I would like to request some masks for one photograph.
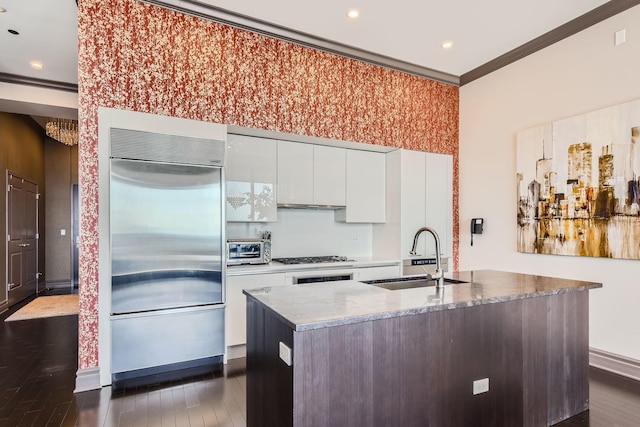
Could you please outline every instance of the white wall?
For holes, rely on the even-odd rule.
[[[516,252],[516,134],[519,130],[640,98],[640,5],[620,14],[480,79],[463,86],[460,91],[460,270],[489,268],[602,282],[605,287],[590,292],[590,347],[640,361],[640,261],[527,254]],[[485,217],[484,234],[474,237],[474,246],[470,246],[469,222],[472,217]],[[627,42],[614,47],[614,32],[626,28]]]
[[[332,255],[354,257],[370,257],[372,253],[372,224],[355,224],[334,221],[334,210],[310,209],[279,209],[278,210],[278,221],[273,223],[227,223],[226,238],[259,238],[266,229],[272,232],[272,257],[276,258],[281,257],[317,256]]]

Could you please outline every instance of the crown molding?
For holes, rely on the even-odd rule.
[[[0,82],[23,85],[39,87],[77,93],[78,91],[78,85],[73,83],[62,82],[22,76],[0,72]]]
[[[460,76],[460,85],[462,86],[493,72],[575,34],[598,23],[640,4],[640,0],[611,0],[606,3],[557,28],[546,33],[466,73]]]
[[[453,75],[339,43],[270,23],[195,0],[139,0],[143,2],[259,34],[300,45],[377,65],[453,85],[462,86],[551,45],[630,8],[640,4],[640,0],[611,0],[571,21],[460,76]]]
[[[506,53],[468,72],[458,76],[392,58],[283,27],[194,0],[139,0],[143,2],[193,16],[307,47],[407,73],[421,77],[457,86],[462,86],[482,77],[577,33],[598,23],[640,4],[640,0],[611,0],[597,8]],[[78,84],[55,81],[16,75],[0,72],[0,82],[33,86],[78,93]]]
[[[442,72],[403,61],[308,34],[277,25],[218,7],[193,0],[139,0],[145,3],[237,28],[273,38],[353,59],[388,68],[452,85],[458,86],[460,81],[458,76]]]

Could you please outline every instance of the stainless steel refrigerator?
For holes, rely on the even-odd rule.
[[[224,352],[225,267],[223,199],[223,180],[224,142],[111,128],[110,179],[111,314],[112,346],[112,381],[116,383],[145,378],[174,378],[221,363]]]

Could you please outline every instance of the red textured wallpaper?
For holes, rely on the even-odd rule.
[[[81,0],[79,4],[79,82],[81,221],[82,234],[80,264],[79,369],[98,366],[98,201],[97,109],[101,106],[272,130],[282,132],[383,145],[450,154],[454,155],[454,224],[458,217],[458,91],[456,87],[258,35],[163,9],[133,0]],[[458,265],[458,229],[454,233],[454,268]]]

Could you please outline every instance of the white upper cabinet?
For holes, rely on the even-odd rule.
[[[354,223],[385,223],[386,177],[386,158],[384,153],[350,149],[324,145],[277,140],[244,135],[230,134],[228,138],[226,169],[226,188],[227,222],[277,222],[277,207],[293,206],[306,207],[336,207],[335,221]]]
[[[278,194],[277,198],[278,204],[314,204],[314,185],[313,164],[314,158],[313,145],[293,142],[282,141],[278,141],[277,165],[278,177]]]
[[[226,220],[232,222],[272,222],[277,221],[276,187],[277,179],[277,142],[274,140],[241,135],[229,134],[227,142],[227,154],[225,171],[226,191]]]
[[[345,178],[346,174],[346,149],[285,141],[278,141],[278,204],[285,205],[297,205],[344,206],[346,190]]]
[[[320,205],[339,206],[346,206],[346,149],[334,147],[314,145],[314,163],[313,172],[314,180],[314,204]]]
[[[347,150],[346,163],[346,209],[336,210],[336,220],[354,223],[385,223],[386,183],[386,162],[384,153],[353,150]]]

